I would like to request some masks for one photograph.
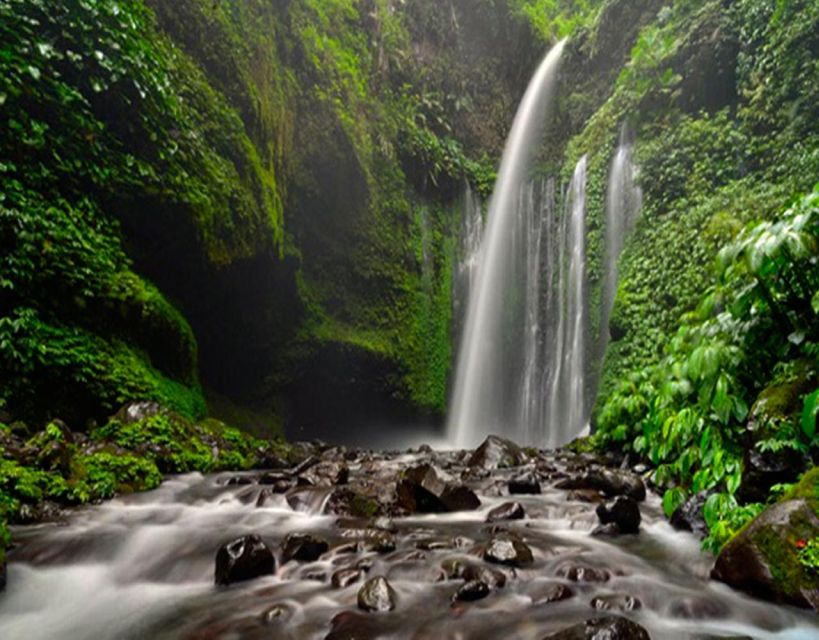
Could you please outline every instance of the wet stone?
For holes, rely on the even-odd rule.
[[[258,535],[251,534],[225,544],[217,551],[215,567],[215,584],[220,585],[227,585],[275,573],[275,559],[272,553]]]
[[[622,494],[638,501],[645,501],[646,493],[645,485],[641,477],[628,471],[602,468],[596,468],[560,481],[556,486],[559,489],[577,490],[579,489],[599,491],[607,497],[612,498]]]
[[[484,559],[493,563],[516,567],[520,567],[528,565],[533,562],[533,556],[530,548],[523,542],[515,537],[503,535],[493,537],[487,545],[483,553]]]
[[[478,581],[483,582],[492,589],[502,588],[506,585],[507,579],[505,574],[500,571],[481,565],[475,564],[470,564],[463,569],[461,577],[467,582]]]
[[[638,534],[641,521],[641,515],[639,506],[635,500],[626,496],[619,496],[609,505],[601,504],[596,508],[596,513],[602,525],[616,524],[620,532],[627,534]]]
[[[331,579],[331,583],[334,588],[343,589],[357,582],[363,578],[363,571],[359,569],[342,569],[333,573]]]
[[[516,477],[510,481],[508,485],[509,493],[513,495],[538,495],[542,492],[538,477],[533,472],[529,472]]]
[[[496,522],[516,520],[524,519],[526,515],[524,507],[518,502],[507,502],[493,509],[488,513],[486,521],[491,523]]]
[[[568,587],[561,584],[549,585],[545,590],[536,590],[531,596],[534,604],[548,604],[563,601],[574,597],[574,592]]]
[[[367,581],[361,588],[358,593],[357,600],[358,607],[364,611],[373,612],[385,612],[392,611],[395,607],[396,594],[387,580],[381,576],[377,576]]]
[[[651,640],[647,631],[639,625],[625,618],[616,617],[608,618],[595,618],[544,637],[543,640]]]
[[[642,603],[639,599],[629,595],[621,594],[612,594],[597,597],[591,600],[590,606],[595,609],[605,611],[622,611],[624,612],[636,610],[642,608]]]
[[[490,592],[490,587],[484,582],[480,580],[472,580],[461,586],[453,595],[453,601],[468,602],[473,602],[487,597]]]
[[[294,607],[283,604],[276,604],[265,611],[262,615],[262,623],[269,625],[273,625],[283,623],[290,619],[294,612]]]
[[[526,462],[526,457],[522,450],[515,443],[497,436],[491,435],[476,449],[467,462],[467,466],[490,470],[501,468],[509,468],[519,466]]]
[[[604,583],[610,580],[611,575],[608,570],[588,567],[577,565],[566,565],[558,569],[557,574],[558,576],[574,582]]]
[[[291,560],[295,560],[299,562],[312,562],[316,560],[328,550],[329,546],[327,542],[310,534],[293,533],[286,536],[281,545],[283,562],[287,562]]]

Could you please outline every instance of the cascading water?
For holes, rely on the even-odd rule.
[[[636,167],[633,161],[633,140],[625,122],[621,129],[619,143],[611,167],[607,195],[606,224],[606,264],[601,327],[603,327],[600,353],[604,353],[608,340],[608,323],[613,306],[616,293],[618,277],[618,262],[626,238],[631,230],[642,207],[642,193],[636,182]]]
[[[483,231],[483,207],[480,197],[467,185],[463,196],[460,241],[456,258],[455,279],[453,295],[454,301],[454,316],[456,320],[457,328],[456,335],[460,334],[463,321],[465,317],[471,293],[475,285]]]
[[[521,306],[518,287],[508,285],[516,281],[514,246],[516,215],[519,211],[519,199],[533,155],[540,142],[557,79],[557,73],[565,42],[561,40],[544,59],[529,86],[516,116],[504,154],[495,191],[491,200],[476,281],[471,297],[459,353],[455,387],[450,413],[449,438],[457,446],[471,446],[491,432],[501,432],[521,440],[527,439],[524,433],[510,433],[510,429],[518,431],[514,414],[520,390],[504,381],[521,379],[515,372],[520,368],[520,331],[504,331],[514,320],[515,310]]]
[[[557,304],[552,304],[552,313],[557,316],[557,328],[548,350],[549,357],[546,364],[548,395],[547,412],[543,444],[553,446],[564,444],[582,431],[587,419],[586,384],[586,365],[585,360],[587,335],[586,324],[586,304],[585,205],[587,161],[585,155],[577,164],[569,189],[565,212],[560,223],[557,241],[559,256],[551,286],[558,297]]]

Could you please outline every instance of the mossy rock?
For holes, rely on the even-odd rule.
[[[712,573],[712,577],[753,595],[774,601],[819,610],[819,575],[800,561],[800,550],[807,542],[819,535],[819,468],[815,468],[804,476],[801,482],[780,502],[766,509],[722,549]]]

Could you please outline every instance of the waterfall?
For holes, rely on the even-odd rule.
[[[586,376],[585,360],[587,344],[585,224],[586,202],[586,175],[587,161],[584,155],[577,164],[569,187],[564,215],[558,224],[557,235],[558,255],[551,284],[556,299],[549,310],[551,316],[557,319],[556,328],[548,346],[548,360],[546,364],[548,396],[547,412],[543,445],[556,446],[564,444],[580,433],[587,421]]]
[[[456,446],[471,446],[490,433],[497,432],[519,437],[523,434],[510,434],[510,429],[517,430],[519,426],[513,424],[514,391],[503,382],[509,378],[520,378],[513,374],[521,362],[514,357],[520,354],[515,344],[518,331],[507,333],[504,329],[519,302],[515,285],[514,222],[519,209],[518,202],[534,153],[539,145],[549,112],[565,40],[552,49],[541,64],[527,89],[514,121],[504,153],[494,194],[491,199],[475,285],[471,293],[465,326],[459,350],[455,387],[450,413],[449,437]]]
[[[606,264],[601,325],[602,329],[601,354],[604,353],[608,340],[608,323],[613,306],[617,288],[618,274],[617,264],[624,245],[625,238],[631,230],[642,207],[642,193],[636,182],[636,169],[633,159],[633,140],[625,122],[621,128],[619,143],[611,166],[607,194],[606,225]]]
[[[483,206],[480,198],[467,183],[463,196],[460,232],[459,236],[460,242],[457,251],[454,275],[453,296],[455,325],[455,336],[461,335],[463,323],[465,319],[470,295],[475,285],[483,231]]]

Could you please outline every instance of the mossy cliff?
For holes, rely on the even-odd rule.
[[[387,417],[443,411],[450,365],[450,279],[460,212],[456,201],[466,179],[487,190],[515,105],[541,50],[523,13],[489,2],[417,2],[410,7],[389,1],[210,2],[66,2],[57,7],[39,0],[15,0],[0,7],[3,48],[0,100],[4,108],[1,227],[3,239],[0,339],[2,398],[8,417],[102,419],[127,399],[153,398],[193,418],[206,413],[203,385],[218,407],[267,428],[352,414],[358,402],[380,403]],[[316,380],[327,382],[328,402],[324,407],[303,397]],[[236,404],[256,409],[255,413],[230,409]]]

